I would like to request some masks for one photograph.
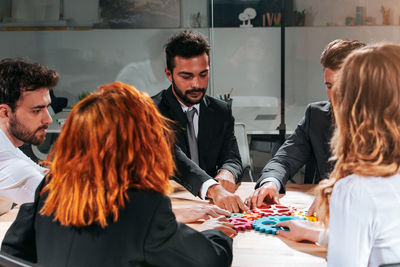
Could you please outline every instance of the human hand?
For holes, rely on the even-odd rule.
[[[252,195],[247,198],[245,202],[248,207],[252,209],[256,208],[263,205],[264,203],[271,204],[280,204],[279,199],[279,194],[278,189],[275,183],[273,182],[266,182],[260,187],[254,191]]]
[[[231,213],[229,211],[222,209],[215,205],[204,205],[200,204],[198,205],[194,205],[177,207],[173,207],[173,211],[178,222],[187,223],[192,223],[197,221],[201,219],[205,219],[206,220],[211,218],[212,217],[227,216],[231,216]]]
[[[305,241],[303,240],[314,242],[314,243],[318,242],[319,235],[322,230],[314,226],[311,222],[307,221],[299,220],[287,220],[289,221],[284,221],[276,225],[276,226],[289,228],[290,231],[280,230],[277,231],[276,234],[297,242],[300,241]]]
[[[219,171],[219,172],[215,177],[215,178],[221,185],[224,188],[229,192],[232,193],[234,193],[236,189],[235,177],[234,176],[230,171],[223,169]]]
[[[226,217],[222,216],[220,216],[220,217],[208,219],[197,228],[199,231],[203,231],[213,229],[221,230],[224,233],[232,238],[237,235],[237,231],[235,230],[234,229],[234,225],[231,223],[229,221]]]
[[[215,204],[221,208],[225,209],[231,212],[249,211],[248,207],[243,203],[239,196],[231,193],[227,191],[219,184],[215,184],[208,189],[207,193],[207,197],[213,200],[214,204]]]
[[[313,202],[312,203],[308,209],[307,214],[305,215],[310,216],[316,216],[317,199],[318,198],[314,198]]]

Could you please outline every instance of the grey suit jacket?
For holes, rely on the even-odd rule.
[[[329,143],[333,133],[332,114],[330,102],[326,101],[322,101],[309,104],[306,109],[305,115],[299,123],[295,131],[284,143],[279,149],[275,155],[266,165],[263,169],[260,177],[256,185],[257,189],[260,185],[261,181],[269,177],[273,177],[279,180],[281,184],[281,193],[285,193],[285,186],[289,178],[293,177],[304,164],[311,162],[315,165],[315,171],[313,177],[305,182],[313,183],[317,183],[322,179],[326,178],[332,169],[333,163],[328,161],[331,155]]]

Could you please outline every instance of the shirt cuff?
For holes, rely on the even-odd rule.
[[[204,200],[206,197],[209,187],[211,187],[211,186],[219,183],[213,179],[208,179],[210,180],[205,181],[202,185],[200,189],[200,197]]]
[[[329,238],[329,229],[324,229],[326,230],[321,231],[319,235],[317,245],[321,246],[325,248],[328,248]]]
[[[281,185],[279,180],[273,177],[269,177],[264,179],[260,182],[260,186],[258,187],[261,187],[264,183],[269,182],[274,182],[276,185],[279,193],[281,189]]]

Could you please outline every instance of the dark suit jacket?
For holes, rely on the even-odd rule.
[[[38,262],[40,266],[173,266],[230,266],[232,259],[232,239],[218,230],[209,230],[200,233],[185,225],[177,222],[172,212],[169,198],[157,193],[132,189],[128,190],[129,200],[126,205],[119,213],[118,221],[114,223],[110,218],[108,226],[103,229],[96,224],[86,227],[65,227],[53,221],[53,217],[43,216],[38,213],[42,207],[46,198],[46,194],[41,197],[37,196],[44,186],[43,181],[36,193],[35,202],[22,205],[15,221],[7,232],[2,244],[2,250],[11,255],[33,262]]]
[[[206,95],[200,103],[199,125],[198,134],[199,166],[190,160],[190,154],[186,132],[187,122],[187,118],[180,104],[173,94],[171,86],[167,90],[162,91],[153,97],[153,100],[163,115],[176,122],[175,129],[177,143],[177,147],[175,153],[178,172],[175,176],[175,179],[195,195],[199,195],[201,185],[207,180],[215,177],[219,169],[227,169],[233,173],[238,183],[241,179],[243,174],[243,169],[236,139],[234,133],[234,120],[230,106],[226,103]]]
[[[333,163],[328,161],[331,155],[329,143],[333,133],[332,116],[330,102],[326,101],[322,101],[309,104],[306,110],[305,115],[299,123],[295,131],[285,142],[279,149],[275,155],[267,164],[263,169],[259,180],[257,181],[256,188],[260,187],[260,183],[264,178],[273,177],[279,180],[281,184],[281,193],[285,193],[285,186],[289,178],[293,177],[303,165],[311,161],[315,166],[315,172],[310,182],[317,183],[322,179],[326,178],[332,169]]]

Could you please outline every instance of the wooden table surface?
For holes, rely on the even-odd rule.
[[[281,237],[269,235],[252,230],[248,230],[240,233],[234,238],[233,247],[233,267],[247,267],[270,266],[270,267],[279,266],[301,267],[306,266],[326,266],[326,249],[310,243],[302,242],[294,242]],[[305,185],[287,184],[287,195],[281,195],[281,204],[294,206],[299,209],[307,209],[312,202],[314,185]],[[173,205],[179,206],[197,204],[210,204],[209,202],[196,198],[178,184],[173,183],[175,190],[170,196]],[[15,219],[18,212],[18,206],[9,212],[0,216],[0,242],[2,241],[7,230]],[[240,185],[236,192],[243,200],[250,195],[254,188],[255,183],[245,182]],[[197,224],[189,224],[195,229]]]
[[[252,230],[240,231],[234,239],[233,246],[233,267],[280,266],[300,266],[326,266],[326,261],[325,259],[327,251],[323,248],[311,243],[303,242],[296,242],[280,237],[273,235],[269,235]],[[282,205],[289,205],[301,209],[307,209],[313,200],[313,190],[316,185],[307,185],[287,184],[287,194],[281,196],[280,201]],[[209,204],[209,202],[201,200],[195,197],[185,190],[174,184],[175,192],[170,195],[173,206],[180,206],[194,204]],[[239,187],[236,192],[243,200],[253,192],[255,183],[247,182],[243,182]],[[195,229],[197,224],[189,224]]]

